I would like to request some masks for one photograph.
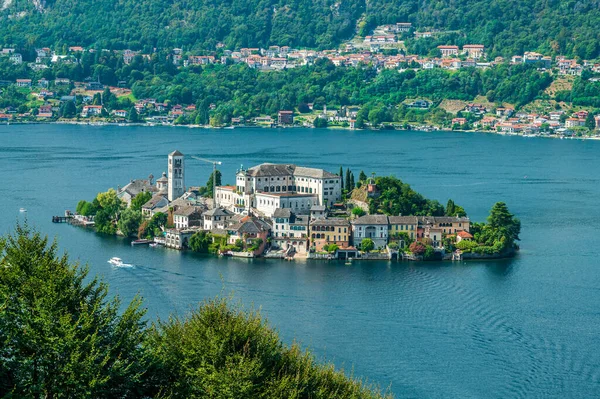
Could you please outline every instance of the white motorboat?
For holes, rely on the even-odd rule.
[[[108,262],[109,263],[116,266],[122,266],[124,264],[121,258],[116,257],[112,257]]]
[[[20,208],[19,212],[20,211],[22,213],[24,213],[28,211],[24,208]]]

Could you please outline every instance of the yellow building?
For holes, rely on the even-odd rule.
[[[390,216],[389,219],[390,226],[389,227],[389,236],[392,237],[396,236],[400,233],[407,233],[409,237],[413,240],[417,239],[418,222],[418,218],[415,216]]]
[[[342,248],[348,248],[351,234],[351,226],[349,220],[338,218],[331,218],[329,219],[317,219],[310,222],[310,234],[312,246],[313,244],[317,252],[323,251],[323,246],[330,244],[335,244]]]

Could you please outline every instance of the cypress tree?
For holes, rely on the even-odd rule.
[[[355,187],[355,179],[353,174],[351,171],[350,178],[351,185],[349,189],[349,190],[353,190]]]
[[[349,167],[348,169],[347,167],[345,181],[345,186],[346,190],[350,191],[352,189],[351,180],[350,174],[351,174]]]
[[[341,189],[343,192],[344,188],[344,175],[342,166],[340,166],[339,176],[341,177]]]

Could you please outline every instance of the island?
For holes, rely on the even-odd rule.
[[[356,179],[350,168],[341,167],[338,174],[316,168],[287,164],[264,163],[250,168],[239,167],[234,176],[235,185],[221,185],[222,173],[216,168],[217,162],[192,156],[192,162],[213,162],[213,170],[205,186],[185,186],[185,155],[178,151],[168,154],[167,171],[155,181],[152,173],[146,179],[133,179],[125,185],[100,193],[90,202],[83,200],[78,203],[74,214],[68,212],[66,219],[80,225],[94,227],[98,233],[121,235],[133,239],[132,244],[162,246],[174,249],[247,258],[260,257],[281,259],[400,260],[457,260],[513,257],[519,249],[520,222],[502,201],[494,204],[485,223],[472,222],[463,208],[450,199],[445,206],[435,200],[427,199],[396,177],[370,176],[361,171]]]

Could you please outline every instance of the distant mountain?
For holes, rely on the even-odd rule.
[[[357,30],[364,35],[377,25],[410,21],[417,30],[439,30],[436,37],[419,41],[409,39],[409,48],[422,53],[440,43],[451,44],[477,43],[486,45],[492,55],[509,55],[538,50],[547,54],[566,54],[588,59],[599,55],[600,32],[597,28],[600,18],[600,0],[314,0],[35,0],[0,0],[0,41],[7,45],[97,45],[107,48],[185,47],[191,49],[213,49],[220,41],[228,48],[268,46],[273,44],[317,48],[332,48],[355,34]]]

